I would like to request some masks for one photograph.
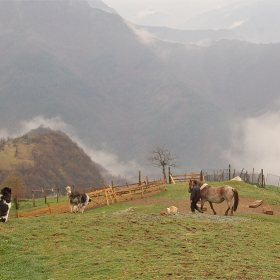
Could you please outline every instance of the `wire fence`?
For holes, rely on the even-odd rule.
[[[230,180],[238,176],[243,181],[250,184],[254,184],[264,188],[266,184],[267,185],[275,186],[280,193],[280,176],[269,174],[265,177],[262,170],[259,172],[254,170],[254,167],[250,172],[244,169],[240,170],[228,168],[229,169],[201,169],[201,171],[205,181],[225,181]],[[155,174],[141,174],[143,180],[149,179],[149,181],[157,180],[163,177],[163,173],[159,173]],[[114,180],[115,185],[123,183],[123,180],[127,182],[135,182],[139,179],[139,175],[120,180]],[[111,183],[108,179],[107,185]]]
[[[204,177],[205,182],[206,181],[225,181],[230,180],[236,177],[240,177],[242,181],[252,184],[255,184],[263,186],[265,185],[265,179],[262,172],[255,172],[253,168],[252,172],[244,171],[244,169],[240,170],[222,169],[218,170],[210,169],[202,169],[201,171]]]
[[[262,172],[256,172],[253,168],[252,172],[245,171],[244,169],[240,170],[233,169],[233,171],[230,168],[226,169],[201,169],[201,171],[197,172],[195,173],[199,173],[202,172],[205,181],[225,181],[230,180],[238,176],[239,177],[245,182],[252,184],[255,184],[264,187],[266,183],[265,180],[264,176]],[[155,180],[162,179],[163,175],[162,173],[159,173],[155,174],[144,174],[127,178],[122,178],[122,180],[114,180],[113,183],[115,185],[123,183],[123,179],[124,180],[129,183],[130,182],[137,182],[137,181],[140,175],[142,178],[142,180],[146,180],[147,177],[149,181]],[[111,184],[111,181],[107,180],[107,184]],[[170,169],[168,173],[171,173]]]

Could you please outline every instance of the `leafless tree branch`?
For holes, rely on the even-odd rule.
[[[166,167],[178,167],[178,165],[176,162],[176,157],[172,156],[172,155],[169,150],[165,149],[165,147],[163,146],[157,146],[150,151],[151,155],[148,159],[152,164],[154,166],[163,168],[162,169],[162,170],[164,177],[165,181],[166,179]]]

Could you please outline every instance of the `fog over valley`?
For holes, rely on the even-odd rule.
[[[280,176],[278,161],[280,154],[278,139],[280,119],[280,81],[278,77],[280,61],[280,5],[279,1],[235,0],[221,1],[195,0],[154,1],[118,0],[93,0],[27,1],[1,0],[0,5],[0,98],[0,137],[8,138],[20,136],[40,126],[62,131],[78,144],[91,158],[115,176],[134,177],[140,169],[144,174],[160,173],[160,169],[150,165],[148,159],[151,149],[157,145],[166,147],[176,158],[181,167],[173,168],[173,173],[198,172],[202,169],[226,169],[230,163],[235,170],[255,170]]]

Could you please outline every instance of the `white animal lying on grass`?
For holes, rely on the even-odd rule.
[[[168,214],[170,214],[175,215],[179,213],[178,208],[175,206],[171,206],[168,208],[167,209]]]

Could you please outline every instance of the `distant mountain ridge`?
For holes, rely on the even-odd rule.
[[[235,3],[212,10],[203,13],[186,20],[182,23],[173,28],[169,28],[165,26],[153,26],[153,22],[155,22],[158,16],[156,12],[146,16],[146,24],[138,24],[158,39],[177,43],[190,44],[197,44],[203,46],[208,46],[213,42],[223,39],[236,40],[236,39],[254,43],[276,43],[280,42],[280,32],[278,27],[280,19],[280,2],[271,0],[265,1],[236,1]]]
[[[100,0],[87,0],[89,4],[92,8],[95,8],[100,9],[106,12],[113,13],[114,13],[118,14],[116,10],[110,7]]]
[[[267,0],[269,1],[241,1],[220,9],[209,11],[186,21],[177,27],[178,29],[189,30],[206,30],[211,29],[213,30],[226,29],[230,30],[243,40],[254,43],[276,43],[280,41],[280,32],[278,27],[280,19],[280,1]]]
[[[93,150],[104,151],[118,160],[115,168],[119,173],[119,165],[127,165],[134,173],[140,169],[148,171],[153,169],[146,164],[150,149],[157,145],[162,145],[178,156],[183,169],[187,168],[196,171],[203,167],[215,166],[219,167],[229,163],[220,153],[229,146],[231,134],[231,123],[248,116],[255,116],[272,107],[277,109],[277,99],[279,94],[280,82],[276,77],[278,72],[280,46],[278,44],[260,45],[231,40],[220,40],[207,47],[166,42],[156,39],[114,13],[109,13],[90,7],[86,1],[10,1],[0,1],[0,99],[0,130],[13,134],[20,130],[22,123],[31,121],[39,115],[48,120],[57,117],[70,126],[84,143]]]
[[[182,30],[169,28],[165,27],[141,26],[137,26],[137,28],[145,30],[150,33],[158,39],[169,42],[184,44],[194,44],[202,46],[210,46],[214,41],[218,41],[224,39],[235,40],[243,38],[238,35],[231,30],[226,29],[212,30],[213,29],[205,30]]]

